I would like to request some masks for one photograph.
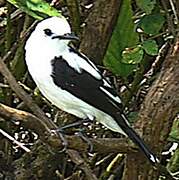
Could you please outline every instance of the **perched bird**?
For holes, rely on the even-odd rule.
[[[40,22],[27,40],[25,47],[26,52],[25,57],[28,69],[37,86],[44,96],[53,104],[62,110],[74,115],[82,119],[96,120],[111,130],[122,134],[129,137],[144,153],[149,160],[153,163],[157,163],[159,161],[154,154],[149,149],[142,140],[132,128],[121,109],[122,109],[122,103],[114,88],[102,74],[93,62],[92,62],[83,54],[73,48],[69,44],[70,41],[79,39],[71,32],[70,26],[65,18],[57,17],[51,17]]]

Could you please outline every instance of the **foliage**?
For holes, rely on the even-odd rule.
[[[176,142],[179,143],[179,120],[177,117],[175,121],[174,121],[172,129],[169,137],[170,141]]]
[[[155,7],[156,3],[156,0],[136,0],[136,2],[139,8],[145,12],[146,14],[150,14]]]
[[[131,4],[131,0],[123,1],[121,9],[116,26],[110,41],[106,54],[104,58],[104,64],[111,69],[114,73],[119,75],[125,77],[131,74],[135,70],[139,67],[135,65],[143,63],[142,59],[144,59],[146,53],[153,56],[157,55],[158,51],[158,46],[155,40],[148,39],[153,35],[157,35],[164,25],[165,19],[161,13],[156,13],[155,11],[151,11],[155,8],[155,1],[146,0],[144,1],[137,1],[138,6],[147,13],[143,17],[141,14],[141,17],[136,19],[136,24],[132,21],[133,15]],[[141,32],[137,34],[137,29],[142,29],[142,35]],[[144,35],[145,34],[148,36],[144,37]]]
[[[24,0],[26,1],[22,0],[7,0],[11,3],[18,8],[19,8],[24,11],[28,14],[37,19],[41,19],[45,18],[49,16],[59,16],[61,15],[56,9],[52,7],[47,3],[43,0]]]
[[[150,55],[154,56],[158,54],[158,46],[156,42],[157,41],[151,40],[147,40],[143,42],[142,45],[143,48],[148,55]]]
[[[158,34],[161,29],[162,28],[165,21],[165,19],[161,14],[157,13],[153,13],[153,14],[146,15],[141,18],[138,24],[138,25],[144,32],[145,33],[149,35],[154,35]]]
[[[116,74],[118,74],[125,77],[129,75],[136,67],[134,61],[136,60],[128,60],[128,64],[125,60],[122,60],[122,52],[125,48],[129,47],[133,47],[139,43],[139,39],[138,35],[135,31],[134,28],[134,24],[132,20],[133,12],[132,14],[131,4],[130,0],[125,0],[127,1],[123,1],[120,13],[119,14],[116,26],[113,32],[106,54],[104,58],[104,64],[108,67]],[[132,57],[132,52],[131,55]],[[132,62],[134,63],[129,63]]]

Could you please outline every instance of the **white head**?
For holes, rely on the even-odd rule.
[[[30,49],[35,49],[35,48],[39,49],[39,48],[44,51],[48,49],[49,49],[50,52],[50,48],[56,50],[54,49],[59,48],[59,50],[63,50],[70,40],[77,40],[78,38],[71,33],[71,29],[70,26],[65,18],[61,17],[51,17],[42,21],[37,25],[35,29],[32,33],[27,41],[25,48],[27,52]]]
[[[48,72],[51,73],[50,65],[51,61],[55,56],[59,56],[64,54],[67,50],[68,52],[69,47],[67,46],[70,40],[77,39],[71,32],[71,29],[66,19],[65,18],[57,17],[52,17],[42,21],[38,24],[37,25],[35,29],[31,34],[26,43],[25,48],[26,52],[25,53],[25,57],[26,63],[31,74],[43,74],[43,75]]]

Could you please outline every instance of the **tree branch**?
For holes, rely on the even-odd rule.
[[[0,103],[0,116],[4,118],[7,121],[19,121],[23,127],[24,127],[33,131],[37,134],[38,134],[40,139],[45,143],[49,145],[55,149],[62,149],[63,145],[60,139],[52,133],[48,126],[39,118],[35,116],[30,113],[20,110],[15,109],[7,106]],[[94,147],[93,151],[95,152],[102,153],[124,153],[135,152],[136,148],[135,147],[130,145],[127,141],[127,139],[111,138],[103,138],[93,139],[91,138],[90,140],[92,143]],[[88,147],[87,143],[83,141],[80,137],[76,136],[64,136],[67,138],[68,144],[68,148],[83,152],[88,152]]]

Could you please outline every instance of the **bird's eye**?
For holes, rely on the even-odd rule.
[[[53,34],[51,30],[49,29],[44,29],[44,33],[48,36],[51,36]]]

